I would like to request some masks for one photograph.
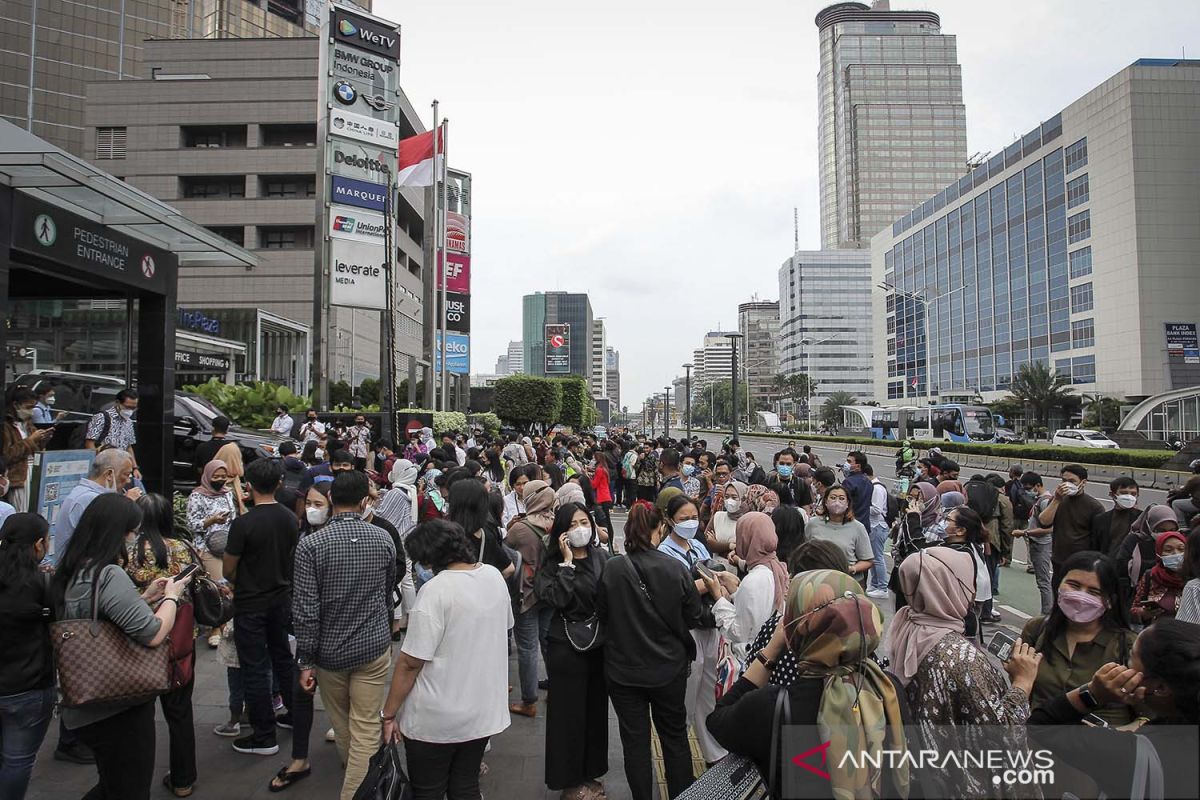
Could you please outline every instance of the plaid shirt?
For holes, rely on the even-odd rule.
[[[391,587],[395,585],[396,551],[388,532],[360,519],[356,513],[341,513],[332,518],[325,526],[302,538],[296,548],[293,582],[293,615],[297,662],[303,667],[315,666],[334,671],[344,671],[369,663],[390,649],[392,612]]]

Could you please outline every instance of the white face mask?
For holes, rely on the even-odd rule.
[[[46,405],[53,406],[56,402],[56,397],[52,395],[47,397],[44,401]]]
[[[1077,494],[1080,489],[1079,485],[1071,483],[1064,483],[1064,487],[1063,491],[1066,496],[1072,496]]]
[[[727,513],[736,513],[740,507],[740,500],[737,498],[727,498],[724,502],[724,506]]]
[[[329,509],[320,507],[310,507],[306,509],[306,516],[308,521],[311,526],[319,526],[324,524],[328,518],[329,514]]]
[[[686,540],[694,539],[698,531],[699,525],[699,520],[685,520],[674,524],[674,531],[677,535]]]
[[[567,534],[568,543],[571,547],[580,548],[587,546],[592,540],[592,529],[590,525],[581,525],[570,530]]]
[[[368,504],[360,513],[360,518],[365,521],[370,519],[375,510],[373,505]]]
[[[1114,496],[1114,501],[1117,507],[1124,509],[1131,509],[1137,504],[1138,498],[1136,495],[1124,494]]]
[[[134,413],[132,409],[122,408],[118,410],[122,417],[126,419],[130,419]]]

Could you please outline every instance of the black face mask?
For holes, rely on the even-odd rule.
[[[221,491],[226,485],[226,481],[220,480],[215,480],[210,482],[210,486],[216,491]]]

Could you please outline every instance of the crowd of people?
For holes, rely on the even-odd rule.
[[[214,421],[215,439],[196,451],[196,486],[177,513],[170,499],[139,489],[131,441],[106,442],[122,415],[94,425],[96,455],[89,476],[67,496],[52,525],[34,513],[11,513],[0,528],[0,629],[8,646],[0,664],[0,797],[22,798],[57,699],[51,624],[95,617],[114,626],[136,648],[170,647],[172,663],[186,666],[169,691],[112,704],[63,708],[55,757],[95,765],[98,782],[87,798],[147,798],[156,783],[154,708],[157,701],[168,726],[170,763],[157,781],[176,797],[190,796],[200,782],[192,711],[195,641],[205,641],[225,670],[229,718],[212,730],[241,755],[276,757],[281,729],[290,730],[290,751],[267,788],[281,793],[309,776],[315,693],[320,692],[343,768],[341,798],[353,799],[381,742],[402,742],[414,799],[477,800],[489,742],[519,718],[546,717],[544,785],[568,800],[602,800],[609,768],[609,708],[616,713],[626,781],[635,800],[655,796],[652,737],[656,735],[671,798],[718,771],[695,776],[689,734],[708,768],[739,757],[753,761],[778,797],[777,728],[783,722],[829,732],[828,782],[813,773],[805,790],[837,797],[1008,796],[983,770],[923,771],[901,767],[845,768],[837,756],[851,747],[950,747],[956,728],[1003,725],[1018,746],[1029,723],[1063,726],[1099,721],[1116,738],[1137,730],[1165,754],[1173,753],[1169,725],[1200,723],[1200,530],[1191,526],[1200,506],[1200,478],[1159,504],[1139,507],[1139,486],[1127,477],[1111,482],[1111,511],[1086,493],[1087,469],[1067,464],[1052,493],[1034,472],[961,477],[959,465],[934,448],[898,493],[878,479],[866,453],[851,450],[840,465],[826,466],[809,447],[786,446],[762,464],[738,442],[656,440],[614,429],[607,437],[561,433],[523,436],[417,429],[395,443],[378,438],[362,414],[341,428],[323,424],[315,411],[287,427],[278,458],[244,461],[223,417]],[[993,602],[1018,537],[1026,537],[1042,604],[999,661],[986,653],[984,629],[1003,632]],[[1090,778],[1109,795],[1127,794],[1133,761],[1115,738],[1115,755]],[[208,626],[194,625],[200,579],[226,595],[230,611]],[[23,422],[38,398],[16,394],[5,425]],[[3,456],[20,457],[9,431]],[[884,643],[887,603],[896,611]]]

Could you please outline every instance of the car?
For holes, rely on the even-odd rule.
[[[1019,436],[1016,432],[1009,428],[997,427],[995,430],[995,439],[996,443],[1005,444],[1021,444],[1025,441],[1023,437]]]
[[[599,440],[607,439],[608,435],[607,429],[601,425],[597,425],[593,427],[592,432],[595,438]]]
[[[1109,449],[1119,449],[1118,443],[1109,438],[1104,434],[1098,431],[1081,429],[1060,429],[1055,431],[1052,441],[1053,445],[1075,447]]]

